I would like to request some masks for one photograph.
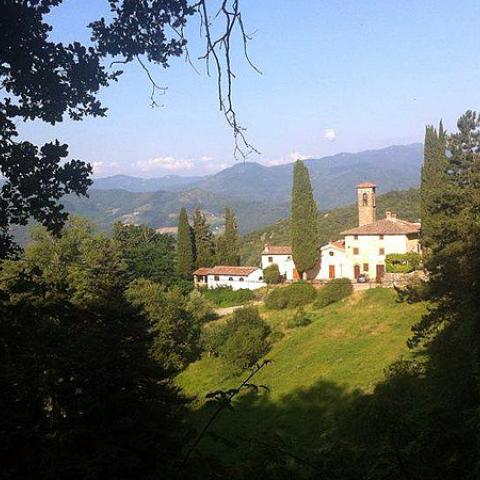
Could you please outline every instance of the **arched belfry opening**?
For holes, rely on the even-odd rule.
[[[376,221],[376,185],[369,182],[365,182],[357,185],[357,195],[358,217],[358,222],[359,226],[375,223]]]

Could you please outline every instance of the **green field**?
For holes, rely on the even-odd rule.
[[[356,293],[350,298],[319,311],[311,311],[313,322],[306,327],[289,330],[285,326],[295,311],[260,311],[275,330],[284,331],[285,336],[275,344],[266,358],[273,360],[254,379],[255,384],[266,384],[269,388],[269,393],[245,394],[236,400],[234,412],[223,411],[212,429],[221,436],[239,443],[241,448],[223,454],[224,458],[237,458],[248,444],[250,438],[274,435],[286,441],[296,450],[308,449],[332,419],[348,408],[354,398],[371,392],[376,383],[383,378],[385,369],[397,359],[411,355],[406,346],[412,324],[418,320],[426,308],[423,304],[398,303],[395,292],[387,289],[374,289]],[[209,417],[212,409],[204,406],[205,394],[213,390],[224,389],[236,386],[244,376],[231,377],[219,358],[204,358],[191,365],[177,377],[177,381],[188,396],[194,396],[192,421],[199,429]],[[202,443],[204,449],[214,448],[218,453],[219,445],[211,445],[208,439]]]

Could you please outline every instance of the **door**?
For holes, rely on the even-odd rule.
[[[354,278],[357,279],[359,277],[360,273],[360,267],[359,265],[355,265],[354,268]]]
[[[331,279],[335,278],[335,265],[329,265],[329,279]]]
[[[383,277],[385,272],[385,266],[383,265],[377,265],[376,268],[376,281],[377,283],[381,283]]]
[[[301,277],[297,269],[294,269],[293,272],[293,280],[300,280],[301,278]]]

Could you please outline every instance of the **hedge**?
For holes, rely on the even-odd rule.
[[[300,281],[284,287],[275,289],[265,298],[265,307],[269,309],[274,309],[295,308],[303,306],[313,302],[315,300],[317,293],[316,289],[311,284]]]
[[[389,254],[385,256],[386,271],[389,273],[409,273],[419,269],[421,265],[421,254],[414,252],[403,254]]]
[[[345,298],[351,295],[353,291],[353,286],[350,280],[346,278],[331,279],[318,293],[317,300],[315,301],[314,308],[322,308]]]
[[[219,287],[214,289],[208,289],[204,288],[200,289],[202,295],[218,307],[229,307],[231,306],[242,305],[254,299],[255,295],[253,291],[246,289],[233,290],[231,287]]]

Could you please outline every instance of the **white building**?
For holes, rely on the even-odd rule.
[[[263,273],[262,269],[255,267],[233,266],[216,266],[212,268],[200,268],[193,272],[194,282],[197,287],[217,288],[218,287],[231,287],[233,290],[246,289],[254,290],[265,286],[263,279]]]
[[[420,224],[399,219],[393,212],[387,212],[385,219],[376,220],[376,186],[372,183],[361,183],[357,188],[358,227],[342,232],[345,239],[328,243],[320,248],[319,264],[310,278],[324,281],[333,278],[348,278],[354,280],[363,274],[373,281],[380,281],[385,271],[385,256],[392,253],[401,254],[412,252],[420,252]],[[288,280],[299,279],[293,260],[291,246],[274,246],[266,245],[262,256],[262,269],[276,262],[279,267],[280,273]]]
[[[281,275],[287,280],[294,280],[294,276],[295,266],[292,259],[292,250],[290,246],[275,246],[265,245],[265,247],[261,257],[262,270],[274,264],[277,264]]]

